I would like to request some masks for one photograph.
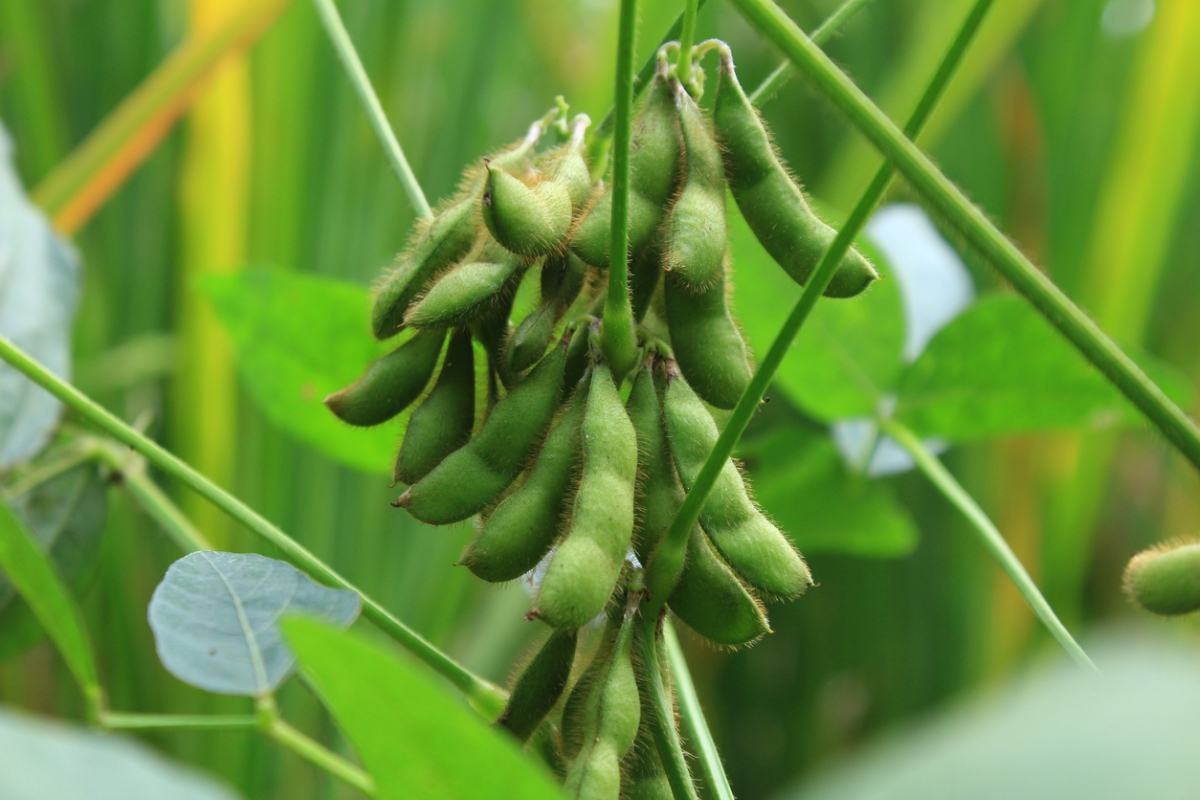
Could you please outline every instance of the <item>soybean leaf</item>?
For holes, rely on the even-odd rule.
[[[915,731],[905,731],[810,784],[775,796],[797,800],[982,800],[1086,798],[1090,800],[1128,800],[1133,797],[1178,800],[1195,797],[1200,781],[1200,760],[1195,757],[1200,735],[1195,722],[1200,714],[1200,675],[1195,651],[1127,638],[1089,649],[1102,673],[1097,675],[1066,664],[974,707],[961,709]]]
[[[107,493],[105,480],[96,464],[81,464],[11,499],[12,510],[23,523],[40,550],[48,555],[59,577],[78,597],[85,592],[95,576],[101,538],[107,518]],[[22,652],[40,640],[43,632],[27,603],[16,595],[16,590],[0,572],[0,660]]]
[[[355,381],[373,360],[397,346],[376,344],[368,330],[369,301],[367,288],[337,280],[276,270],[254,269],[225,276],[207,278],[199,287],[208,295],[237,349],[240,373],[251,397],[269,420],[285,431],[337,461],[368,472],[389,472],[404,416],[373,428],[356,428],[339,421],[321,402],[328,394]]]
[[[89,800],[104,798],[127,800],[234,800],[236,793],[212,779],[188,768],[169,762],[145,745],[124,736],[98,733],[0,708],[0,796],[8,800]]]
[[[1005,294],[987,296],[937,334],[902,380],[895,414],[921,435],[940,436],[959,441],[1043,429],[1100,426],[1141,420],[1138,411],[1093,367],[1082,359],[1067,341],[1020,298]],[[1170,396],[1186,404],[1187,384],[1157,365],[1149,370]]]
[[[203,551],[186,555],[171,566],[153,594],[149,608],[149,620],[162,664],[179,679],[203,689],[221,694],[257,696],[271,692],[292,673],[296,660],[282,639],[278,623],[283,614],[303,612],[346,628],[357,617],[361,604],[357,593],[321,586],[289,564],[259,555]]]
[[[5,129],[0,125],[0,332],[60,377],[68,377],[70,362],[70,333],[79,294],[80,271],[77,254],[71,246],[55,234],[44,214],[29,201],[12,164],[12,143]],[[6,363],[0,362],[0,471],[31,457],[41,451],[59,420],[62,404]]]
[[[489,726],[447,693],[447,689],[419,668],[359,636],[336,631],[314,620],[294,618],[283,621],[284,631],[306,674],[352,743],[375,780],[380,800],[396,800],[419,797],[424,800],[557,799],[563,795],[543,768],[523,755],[515,740]]]
[[[49,558],[42,552],[6,502],[0,501],[0,567],[27,603],[59,651],[86,696],[94,698],[99,696],[99,683],[90,644],[81,614],[71,595],[51,565]]]
[[[884,278],[855,299],[822,299],[816,306],[781,365],[775,381],[793,401],[817,418],[827,422],[840,418],[873,414],[880,400],[895,387],[903,366],[905,325],[897,281]],[[740,322],[754,353],[763,358],[802,290],[764,250],[730,202],[729,226],[734,265],[735,305],[742,310]],[[867,250],[876,266],[888,271],[881,257],[861,240],[855,245]]]
[[[897,504],[888,485],[848,472],[829,435],[794,425],[780,425],[745,442],[739,451],[752,478],[756,499],[804,553],[832,552],[871,557],[901,557],[911,553],[918,540],[917,528],[907,511]]]

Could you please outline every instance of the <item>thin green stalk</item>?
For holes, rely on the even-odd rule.
[[[90,460],[92,456],[85,447],[72,445],[67,451],[54,460],[39,465],[16,481],[3,489],[2,498],[6,501],[10,501],[18,496],[27,492]]]
[[[618,385],[637,360],[637,351],[628,286],[628,228],[631,138],[633,93],[633,54],[637,23],[637,0],[621,0],[615,83],[615,118],[613,152],[610,257],[608,272],[608,290],[603,322],[602,337],[603,349]]]
[[[917,465],[950,502],[957,507],[972,524],[984,546],[1005,572],[1048,631],[1078,665],[1096,671],[1095,666],[1058,618],[1000,532],[970,495],[912,431],[893,419],[880,419],[880,427],[910,453]]]
[[[676,68],[676,75],[681,84],[688,87],[693,85],[691,78],[693,45],[695,37],[695,28],[699,2],[695,0],[685,0],[685,9],[683,15],[683,22],[680,37],[680,48]]]
[[[699,800],[687,766],[679,736],[674,723],[675,714],[662,683],[657,630],[658,615],[642,613],[642,654],[646,685],[655,717],[650,723],[659,755],[670,784],[675,800]]]
[[[366,113],[371,126],[384,148],[386,156],[397,175],[415,212],[424,219],[432,219],[434,215],[422,190],[387,119],[386,115],[334,4],[333,0],[314,0],[315,6],[327,33]]]
[[[679,510],[667,534],[669,541],[684,542],[698,520],[702,508],[721,471],[762,400],[781,363],[806,320],[832,279],[855,238],[865,225],[894,175],[891,165],[884,163],[823,255],[810,279],[736,406]],[[977,0],[907,123],[906,129],[915,136],[925,124],[970,45],[992,0]]]
[[[810,35],[811,41],[822,47],[827,40],[872,0],[846,0]],[[772,98],[777,91],[793,76],[796,70],[790,61],[785,60],[748,96],[754,106],[760,106]]]
[[[242,729],[259,727],[260,721],[256,715],[180,715],[129,713],[102,711],[99,720],[101,726],[109,729],[120,730],[175,729]]]
[[[719,752],[713,739],[693,684],[688,666],[672,624],[668,618],[663,627],[663,637],[666,653],[674,676],[676,692],[682,719],[692,743],[699,749],[699,759],[707,783],[716,800],[734,800],[734,795],[728,781]]]
[[[408,627],[375,601],[274,525],[170,452],[130,427],[87,396],[63,381],[15,345],[6,337],[0,335],[0,357],[84,418],[118,441],[132,448],[169,476],[181,481],[260,537],[278,548],[293,563],[315,578],[329,585],[356,592],[362,600],[364,616],[459,689],[485,715],[503,708],[505,694],[491,683],[469,671]]]
[[[865,94],[770,0],[733,0],[744,16],[786,54],[882,153],[924,199],[994,265],[996,269],[1084,355],[1112,382],[1196,468],[1200,470],[1200,428],[1082,311],[1038,269],[995,226]]]
[[[376,787],[372,778],[365,772],[291,726],[280,718],[276,716],[264,730],[267,736],[316,766],[370,797],[375,797]]]

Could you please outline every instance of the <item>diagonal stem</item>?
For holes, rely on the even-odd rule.
[[[1200,429],[1112,340],[1047,277],[1032,264],[932,162],[771,0],[733,0],[745,17],[784,52],[845,115],[863,133],[937,213],[961,233],[984,257],[1151,421],[1184,457],[1200,470]]]
[[[65,382],[0,334],[0,357],[84,418],[118,441],[132,448],[165,473],[187,485],[258,536],[278,548],[290,561],[313,577],[328,585],[353,591],[361,597],[365,617],[462,691],[482,715],[491,717],[502,709],[506,697],[497,687],[468,670],[422,637],[276,526],[173,454],[132,428],[74,387]]]
[[[659,637],[657,632],[659,615],[642,613],[641,648],[645,685],[654,714],[650,723],[658,752],[672,790],[675,800],[697,800],[697,793],[689,772],[676,726],[674,710],[663,684],[660,661]]]
[[[895,420],[879,419],[880,427],[910,453],[918,466],[946,498],[971,522],[983,545],[1005,572],[1048,631],[1078,665],[1096,671],[1095,666],[1058,618],[1000,532],[971,496],[913,432]]]
[[[674,677],[677,696],[683,723],[692,742],[699,750],[699,760],[707,783],[716,800],[734,800],[734,795],[728,781],[721,758],[703,712],[683,653],[671,621],[667,619],[663,627],[663,638],[666,654]]]
[[[333,0],[314,0],[315,6],[327,33],[366,113],[371,126],[383,146],[389,162],[399,179],[415,212],[424,219],[432,219],[434,215],[422,190],[388,121],[385,113],[339,14]]]

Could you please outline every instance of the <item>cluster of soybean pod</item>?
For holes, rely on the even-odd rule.
[[[733,408],[752,376],[747,348],[729,307],[730,264],[726,220],[727,187],[757,239],[797,283],[804,283],[836,233],[813,213],[737,79],[728,47],[709,41],[696,52],[720,51],[719,79],[711,117],[676,78],[664,45],[632,126],[628,228],[630,304],[638,332],[639,362],[626,375],[616,374],[600,348],[610,248],[611,187],[592,177],[586,145],[587,116],[535,123],[527,138],[467,169],[460,193],[413,231],[409,247],[379,285],[372,317],[374,335],[382,341],[408,330],[411,335],[354,383],[326,398],[327,407],[350,425],[379,425],[414,404],[393,473],[407,487],[395,503],[423,522],[440,525],[478,517],[477,534],[460,561],[485,581],[508,582],[530,573],[541,576],[528,618],[547,622],[554,632],[519,674],[498,725],[536,746],[574,796],[584,798],[672,798],[655,735],[646,682],[656,678],[670,696],[670,674],[643,675],[645,648],[657,646],[633,620],[645,609],[669,610],[696,632],[719,646],[747,645],[770,631],[762,600],[794,599],[813,582],[800,553],[753,501],[738,465],[727,461],[687,541],[672,545],[664,536],[719,435],[711,410]],[[851,249],[825,294],[845,298],[862,292],[877,276],[868,261]],[[540,270],[540,303],[515,326],[510,319],[518,286],[531,270]],[[602,630],[576,668],[579,631],[601,618]],[[558,145],[536,149],[547,127],[557,131]],[[648,587],[665,587],[667,596],[650,599]]]

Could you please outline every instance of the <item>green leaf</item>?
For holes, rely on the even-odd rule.
[[[355,634],[339,632],[317,622],[302,618],[284,620],[283,629],[304,671],[356,749],[377,785],[379,800],[396,800],[419,797],[423,800],[506,800],[510,798],[560,800],[563,796],[544,768],[524,756],[515,740],[489,726],[459,702],[423,670]]]
[[[859,297],[847,300],[824,298],[817,304],[780,367],[775,381],[795,403],[822,421],[873,414],[881,398],[897,384],[903,365],[902,355],[905,339],[905,322],[897,281],[884,278]],[[730,201],[729,227],[734,263],[734,298],[743,330],[756,356],[763,358],[802,291],[762,248]],[[860,239],[856,244],[886,273],[886,267],[878,253]]]
[[[395,347],[397,343],[377,344],[369,332],[369,300],[367,288],[332,279],[275,270],[254,269],[204,280],[200,288],[208,295],[237,348],[240,371],[250,395],[267,418],[282,429],[326,455],[348,466],[374,473],[389,473],[406,414],[374,428],[355,428],[340,421],[322,404],[325,396],[355,381],[372,361]]]
[[[888,484],[849,472],[826,432],[808,430],[798,425],[780,425],[743,443],[740,453],[752,478],[755,498],[788,535],[803,553],[842,553],[860,556],[892,558],[906,556],[916,547],[919,532],[907,511],[896,502]]]
[[[56,646],[86,696],[93,700],[99,697],[100,689],[92,652],[81,613],[63,582],[55,572],[48,557],[39,550],[32,537],[5,502],[0,502],[0,567],[32,610]]]
[[[148,615],[159,655],[165,667],[180,680],[209,691],[234,695],[261,696],[270,693],[291,674],[296,660],[283,641],[278,622],[287,613],[305,613],[347,628],[359,614],[361,601],[355,592],[321,586],[287,563],[255,554],[203,551],[189,554],[173,563],[152,596]]]
[[[939,332],[902,380],[896,411],[897,418],[922,436],[940,436],[959,441],[1030,431],[1086,426],[1097,427],[1142,420],[1139,412],[1041,316],[1019,297],[997,293],[983,299]],[[1187,406],[1188,385],[1162,366],[1151,366],[1150,374],[1175,401]]]
[[[12,510],[30,533],[42,552],[47,553],[59,577],[79,596],[86,591],[95,575],[102,535],[107,519],[107,492],[104,478],[96,464],[81,464],[11,499]],[[0,572],[0,660],[22,653],[41,639],[44,633],[27,603],[16,595],[16,590]]]
[[[192,769],[169,762],[145,745],[127,737],[90,731],[74,726],[0,709],[0,796],[8,800],[94,800],[98,798],[118,798],[125,800],[235,800],[235,792]]]

